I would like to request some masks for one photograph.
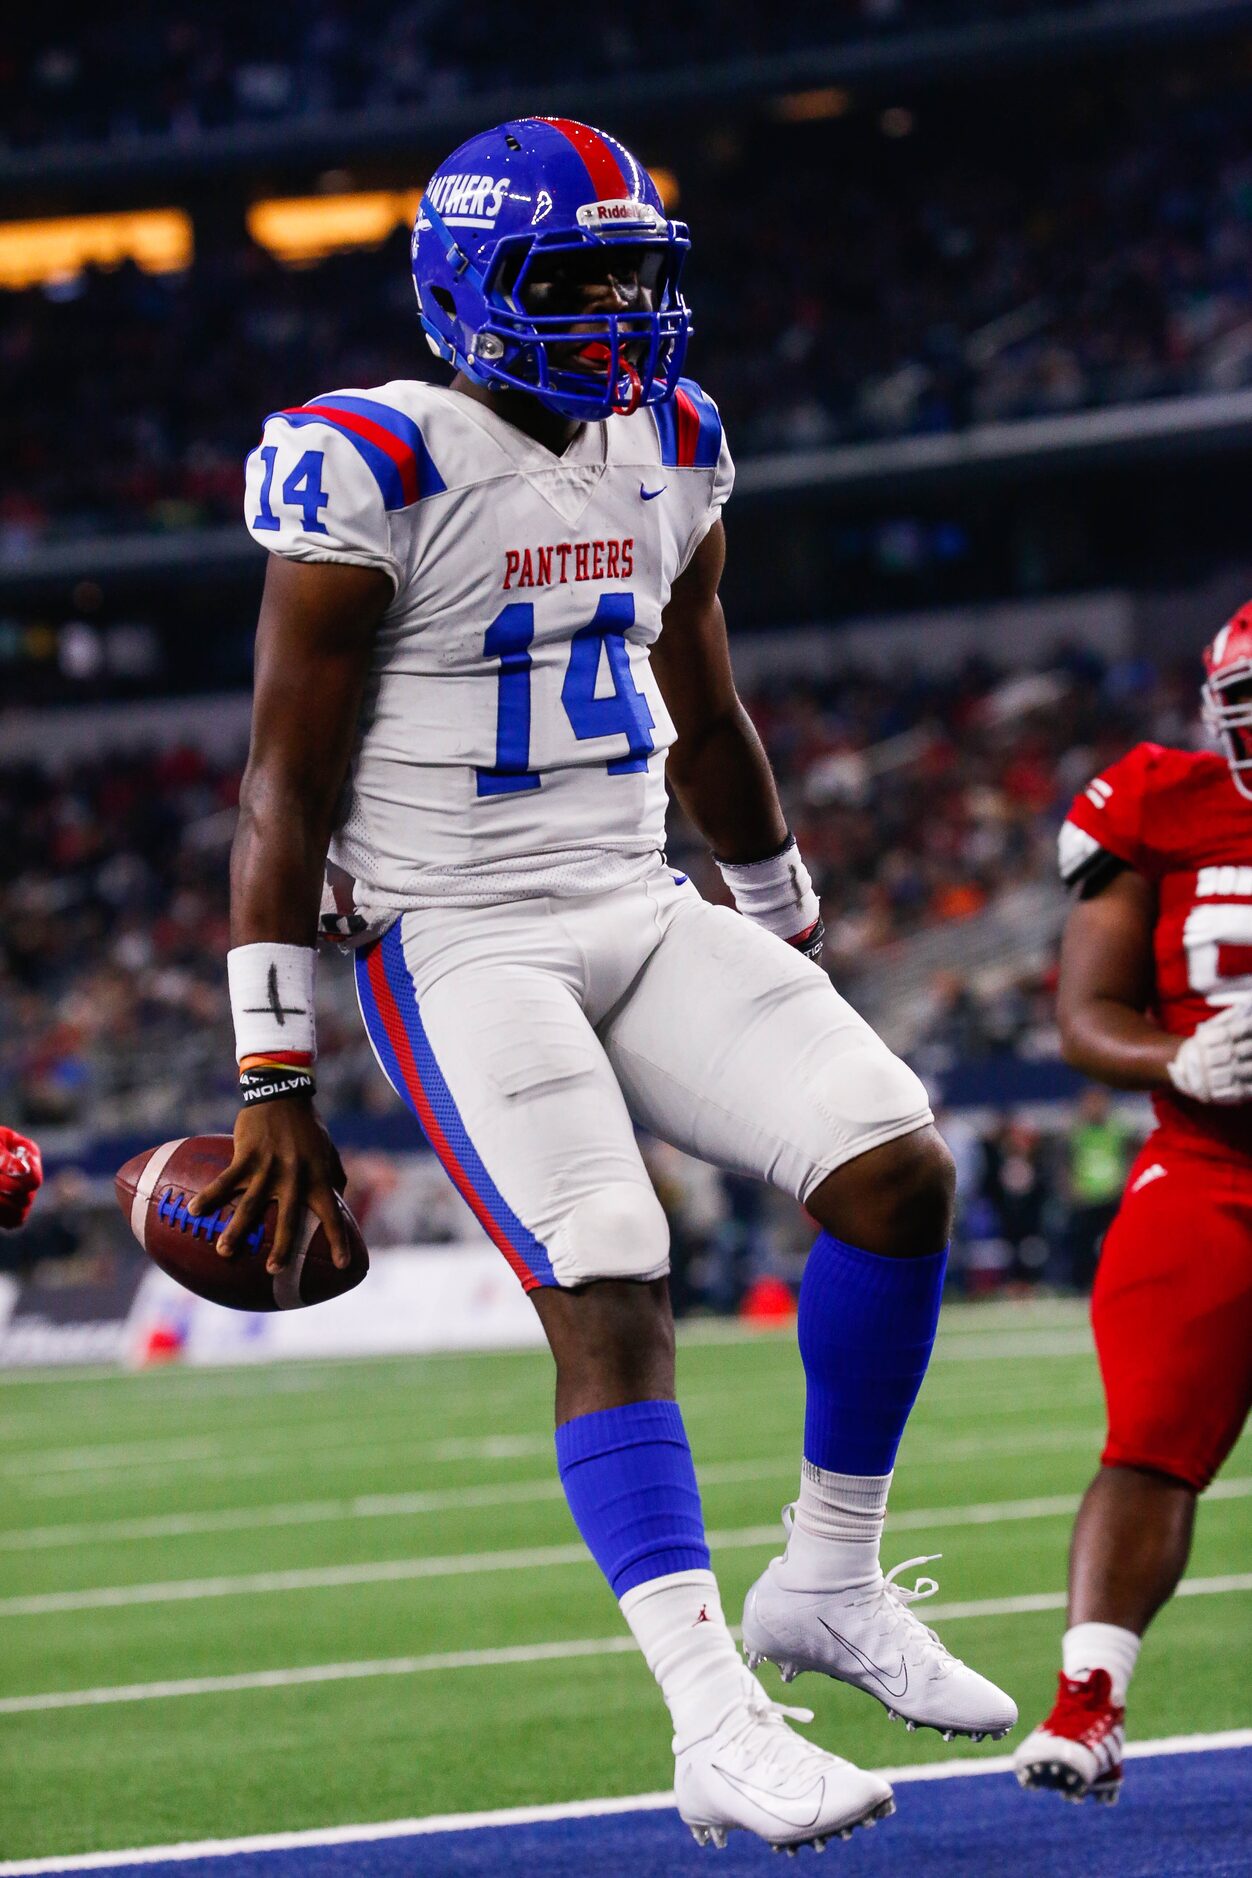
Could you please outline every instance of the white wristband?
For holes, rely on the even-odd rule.
[[[235,1033],[237,1058],[276,1052],[300,1052],[315,1057],[314,982],[316,952],[303,946],[262,942],[232,948],[227,955],[229,991]]]
[[[759,861],[745,864],[717,863],[741,914],[785,940],[794,940],[810,930],[820,918],[820,906],[808,872],[792,836],[780,853]]]

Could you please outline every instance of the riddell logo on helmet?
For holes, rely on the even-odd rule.
[[[434,177],[426,192],[426,198],[450,225],[493,226],[509,191],[510,181],[508,177],[495,178],[485,175],[450,173]]]
[[[665,226],[664,218],[648,203],[631,197],[598,201],[583,205],[578,209],[576,218],[580,226],[589,227],[619,224],[641,225],[654,230],[662,230]]]

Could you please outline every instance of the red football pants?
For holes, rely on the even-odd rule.
[[[1092,1320],[1107,1402],[1108,1434],[1103,1464],[1137,1466],[1173,1476],[1200,1490],[1207,1486],[1238,1438],[1252,1406],[1252,1167],[1179,1153],[1158,1135],[1150,1138],[1131,1172],[1121,1206],[1105,1238],[1092,1297]]]

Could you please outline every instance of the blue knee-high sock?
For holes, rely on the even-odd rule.
[[[555,1433],[559,1471],[570,1509],[586,1544],[618,1597],[637,1586],[662,1575],[710,1567],[710,1555],[705,1539],[699,1491],[680,1410],[674,1401],[650,1400],[586,1414],[560,1426]]]
[[[917,1258],[887,1257],[864,1251],[823,1232],[814,1244],[805,1269],[799,1298],[798,1337],[807,1382],[804,1459],[823,1470],[854,1475],[885,1475],[891,1472],[904,1429],[926,1371],[935,1338],[948,1250]]]

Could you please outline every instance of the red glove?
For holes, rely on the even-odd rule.
[[[42,1162],[39,1148],[33,1141],[6,1127],[0,1126],[0,1229],[14,1229],[24,1224],[43,1178]]]

